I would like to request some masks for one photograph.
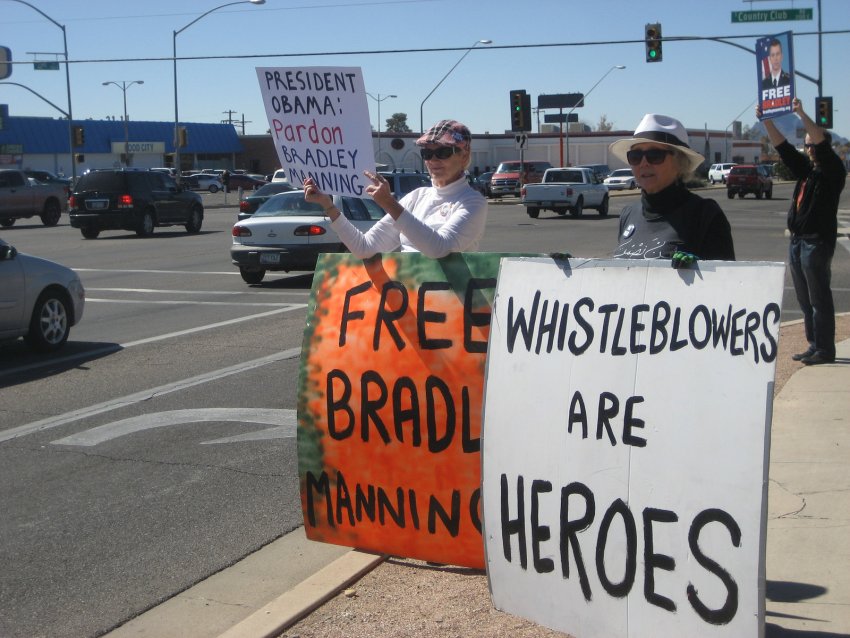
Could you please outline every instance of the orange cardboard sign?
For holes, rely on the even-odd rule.
[[[500,254],[454,254],[438,261],[415,253],[392,253],[363,261],[348,255],[328,254],[321,256],[314,279],[303,346],[298,403],[298,447],[302,505],[306,532],[309,539],[402,556],[476,568],[484,568],[480,510],[480,440],[485,361],[491,309]]]

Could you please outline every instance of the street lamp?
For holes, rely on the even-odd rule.
[[[176,43],[178,35],[209,14],[226,7],[246,3],[260,5],[264,4],[266,0],[240,0],[233,2],[229,2],[215,7],[202,14],[178,30],[173,31],[173,68],[174,90],[174,165],[179,177],[181,168],[180,159],[179,132],[178,99],[177,70],[177,60]]]
[[[477,41],[470,47],[464,53],[442,78],[432,90],[425,96],[420,105],[420,134],[424,133],[423,118],[423,110],[424,104],[435,91],[474,48],[480,44],[484,44],[487,45],[492,43],[492,41],[488,39],[483,39]]]
[[[381,97],[380,93],[377,94],[377,97],[367,92],[368,96],[376,101],[378,110],[377,111],[378,126],[377,128],[378,156],[381,151],[381,102],[387,99],[392,98],[397,98],[397,95],[388,95]]]
[[[126,92],[128,88],[135,84],[144,84],[144,81],[140,80],[127,82],[122,80],[120,84],[115,81],[108,81],[102,82],[103,86],[113,85],[122,90],[123,96],[124,120],[124,165],[129,167],[129,135],[128,122],[127,101]]]
[[[583,104],[584,99],[614,70],[622,70],[627,67],[624,65],[614,65],[603,74],[600,78],[589,90],[585,92],[579,104]],[[566,164],[562,163],[561,165],[569,165],[569,115],[573,113],[578,106],[578,104],[567,112],[566,119],[568,121],[561,123],[562,128],[566,123]]]
[[[73,121],[71,99],[70,76],[69,72],[67,40],[66,30],[65,26],[60,24],[35,6],[24,0],[8,0],[28,6],[52,23],[62,31],[63,39],[63,55],[65,63],[68,109],[67,113],[68,121],[69,156],[70,160],[72,177],[72,183],[76,182],[76,169],[74,161],[73,144]]]

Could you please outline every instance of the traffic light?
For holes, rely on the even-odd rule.
[[[75,154],[75,159],[77,163],[82,163],[86,160],[84,154],[78,153],[79,154]]]
[[[184,147],[188,146],[188,132],[187,127],[183,126],[178,128],[178,134],[177,147]]]
[[[530,97],[525,90],[511,90],[510,95],[511,119],[511,131],[531,131],[531,106]]]
[[[833,97],[817,97],[815,110],[816,114],[816,121],[818,125],[824,128],[829,129],[833,127]]]
[[[74,146],[83,146],[85,143],[85,132],[83,126],[73,126],[72,128],[73,142]]]
[[[663,57],[662,48],[662,32],[660,23],[645,24],[645,36],[646,62],[661,62]]]

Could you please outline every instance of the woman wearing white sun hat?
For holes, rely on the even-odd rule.
[[[692,264],[695,260],[735,260],[730,223],[715,200],[702,198],[687,189],[684,183],[704,161],[704,157],[688,146],[688,135],[683,125],[672,117],[655,114],[646,114],[631,137],[614,142],[610,147],[611,153],[629,164],[642,191],[641,200],[624,208],[620,215],[619,242],[613,254],[616,258],[647,259],[672,259],[675,267]]]

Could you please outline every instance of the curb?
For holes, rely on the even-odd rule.
[[[218,638],[274,638],[335,596],[343,589],[356,581],[386,560],[387,555],[352,550],[325,567],[221,634]]]

